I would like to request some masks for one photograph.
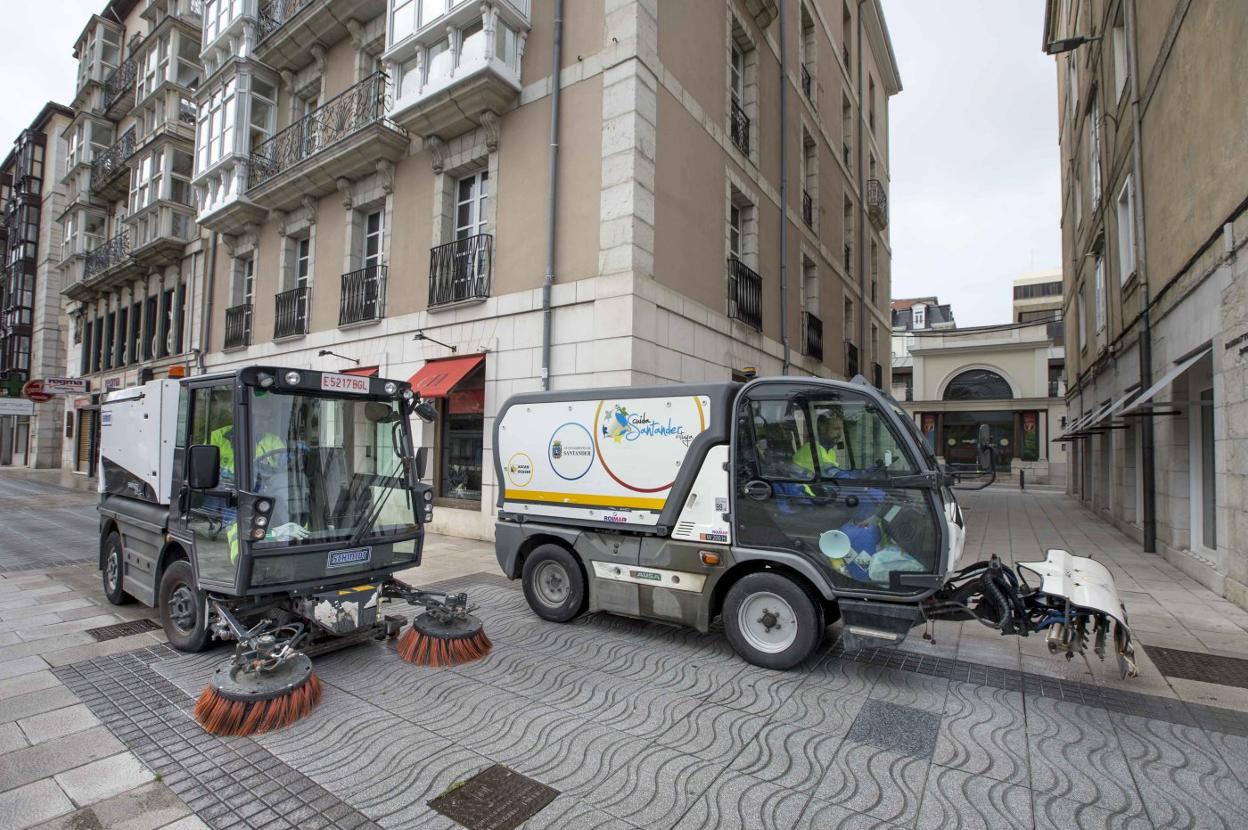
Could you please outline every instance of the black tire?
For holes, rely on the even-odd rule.
[[[181,651],[192,653],[203,651],[208,645],[210,633],[207,624],[204,593],[196,588],[190,563],[185,560],[178,560],[169,564],[162,575],[158,594],[160,619],[170,644]]]
[[[101,572],[104,594],[109,603],[115,605],[123,605],[132,602],[133,598],[122,589],[124,568],[124,554],[120,534],[116,531],[112,531],[104,541]]]
[[[522,581],[524,593],[530,607],[539,617],[552,622],[568,622],[580,614],[585,605],[587,591],[584,577],[576,558],[564,548],[552,543],[536,547],[525,559],[522,574]]]
[[[825,632],[823,609],[803,586],[785,575],[765,571],[747,575],[731,586],[725,599],[722,615],[728,640],[737,654],[751,664],[769,669],[786,670],[800,664],[820,645]],[[743,629],[743,610],[748,618]]]

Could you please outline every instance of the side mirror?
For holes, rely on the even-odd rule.
[[[428,455],[428,447],[421,447],[416,450],[415,457],[415,471],[417,480],[423,480],[425,475]]]
[[[217,446],[200,444],[189,446],[187,454],[187,478],[188,486],[194,490],[209,490],[217,487],[220,480],[220,451]]]
[[[436,419],[437,414],[434,405],[426,400],[422,400],[415,405],[413,410],[418,417],[427,423],[433,423]]]

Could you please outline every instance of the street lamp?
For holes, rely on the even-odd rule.
[[[412,339],[415,341],[426,341],[431,342],[449,349],[453,353],[457,353],[457,347],[442,342],[427,335],[422,331],[416,331]]]
[[[1102,36],[1075,36],[1073,37],[1055,40],[1047,44],[1044,51],[1049,55],[1055,55],[1071,51],[1085,44],[1101,40]]]
[[[318,352],[318,356],[333,356],[345,360],[349,360],[359,366],[360,360],[338,354],[328,349],[323,349]]]

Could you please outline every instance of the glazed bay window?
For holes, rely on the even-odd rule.
[[[200,108],[196,147],[198,152],[197,169],[202,172],[234,151],[235,105],[236,78],[230,77],[213,91]]]
[[[203,37],[205,44],[210,43],[227,30],[232,22],[243,13],[245,0],[205,0],[203,6],[202,20],[203,26]]]

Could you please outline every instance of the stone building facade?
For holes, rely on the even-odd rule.
[[[1248,75],[1248,6],[1238,3],[1145,3],[1138,0],[1048,0],[1044,24],[1045,51],[1056,54],[1063,189],[1064,304],[1069,408],[1066,435],[1073,459],[1069,487],[1090,508],[1219,593],[1248,608],[1248,464],[1248,302],[1244,245],[1248,235],[1248,183],[1240,172],[1248,166],[1248,100],[1241,80]]]
[[[352,4],[350,15],[328,0],[259,4],[254,0],[206,0],[194,179],[198,223],[208,229],[206,365],[222,369],[260,362],[408,378],[440,407],[438,423],[424,427],[422,443],[432,449],[436,531],[489,538],[496,492],[490,457],[494,413],[509,395],[527,390],[726,379],[747,372],[866,377],[888,384],[890,253],[887,231],[888,101],[901,84],[878,2],[784,0],[784,36],[776,0],[600,0],[564,4],[557,37],[555,0],[373,0]],[[551,158],[552,114],[558,90],[557,158]]]

